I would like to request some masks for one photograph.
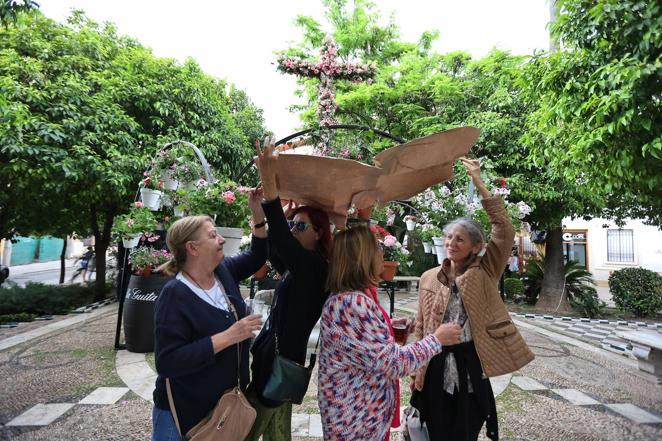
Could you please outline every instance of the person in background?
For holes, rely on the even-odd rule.
[[[415,337],[423,340],[442,323],[458,322],[462,329],[459,344],[446,347],[427,364],[417,371],[413,383],[415,390],[410,401],[419,411],[428,428],[430,440],[476,440],[482,427],[486,422],[488,439],[498,440],[498,432],[496,408],[489,377],[510,373],[524,366],[534,358],[512,321],[496,287],[511,256],[511,248],[515,232],[501,198],[492,195],[481,179],[479,163],[475,160],[461,159],[479,193],[491,224],[491,238],[485,247],[485,237],[480,224],[470,219],[459,219],[451,222],[444,228],[447,257],[440,266],[424,273],[421,277],[419,292],[419,306],[415,328]]]
[[[399,378],[413,372],[440,351],[443,345],[459,343],[460,326],[451,322],[441,325],[428,336],[403,347],[395,343],[388,315],[380,304],[374,287],[379,283],[379,275],[383,270],[383,248],[369,228],[362,225],[338,232],[334,237],[328,282],[328,288],[331,293],[323,309],[321,321],[321,346],[319,360],[318,396],[325,440],[346,440],[383,441],[389,439],[389,427],[399,425]]]
[[[260,203],[262,196],[260,190],[253,190],[248,198],[254,225],[250,250],[233,257],[225,257],[223,249],[224,238],[217,234],[212,218],[205,216],[189,216],[176,221],[168,230],[166,242],[173,258],[157,270],[167,275],[175,275],[174,279],[167,283],[158,297],[155,307],[155,362],[158,375],[153,396],[152,422],[153,426],[152,441],[181,440],[190,429],[207,416],[225,391],[236,386],[239,373],[241,390],[248,386],[248,345],[255,332],[261,328],[261,317],[257,315],[246,316],[246,307],[237,284],[258,270],[266,260],[267,241],[264,226],[264,215]],[[180,435],[169,405],[166,389],[166,377],[170,380],[173,399],[181,431]]]

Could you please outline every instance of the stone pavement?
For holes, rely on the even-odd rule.
[[[101,440],[150,439],[151,391],[155,374],[149,356],[112,350],[117,307],[114,303],[92,318],[38,335],[0,351],[0,376],[5,380],[0,393],[0,439],[35,440]],[[501,382],[497,403],[502,440],[662,440],[662,388],[654,386],[633,375],[637,364],[627,357],[606,351],[595,341],[588,342],[540,327],[545,319],[514,317],[536,357],[532,363]],[[295,440],[319,439],[321,427],[316,399],[316,383],[314,379],[303,404],[294,408],[293,433]],[[415,310],[415,297],[400,292],[395,300],[403,315]],[[402,379],[403,405],[407,401],[408,379]]]

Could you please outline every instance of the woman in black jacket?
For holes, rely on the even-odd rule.
[[[272,140],[266,139],[263,151],[256,142],[258,156],[256,162],[260,171],[265,200],[263,206],[268,225],[269,260],[283,278],[276,288],[269,318],[261,333],[257,337],[252,347],[253,361],[251,366],[252,378],[247,396],[257,411],[257,417],[252,430],[247,439],[257,441],[261,435],[264,441],[291,440],[291,403],[273,401],[263,396],[263,390],[272,372],[272,364],[275,357],[275,343],[277,335],[279,354],[301,365],[305,364],[308,339],[321,314],[322,307],[327,297],[325,290],[331,237],[329,217],[326,213],[312,207],[298,207],[292,213],[292,219],[288,221],[283,212],[277,186],[275,166],[277,159]]]

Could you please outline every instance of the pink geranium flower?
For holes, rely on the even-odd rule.
[[[139,201],[135,201],[137,202],[134,202],[134,206],[137,208],[141,208],[143,206],[143,202]]]
[[[383,244],[387,247],[391,247],[395,246],[398,242],[397,243],[397,238],[391,235],[387,235],[384,239]]]
[[[236,199],[236,197],[232,191],[226,191],[221,195],[224,201],[228,204],[232,204]]]

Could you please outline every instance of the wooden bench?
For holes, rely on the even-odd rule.
[[[623,331],[617,333],[618,336],[628,341],[632,344],[633,348],[632,352],[638,362],[638,368],[642,372],[644,377],[656,385],[662,385],[662,335],[658,333],[639,331]]]

